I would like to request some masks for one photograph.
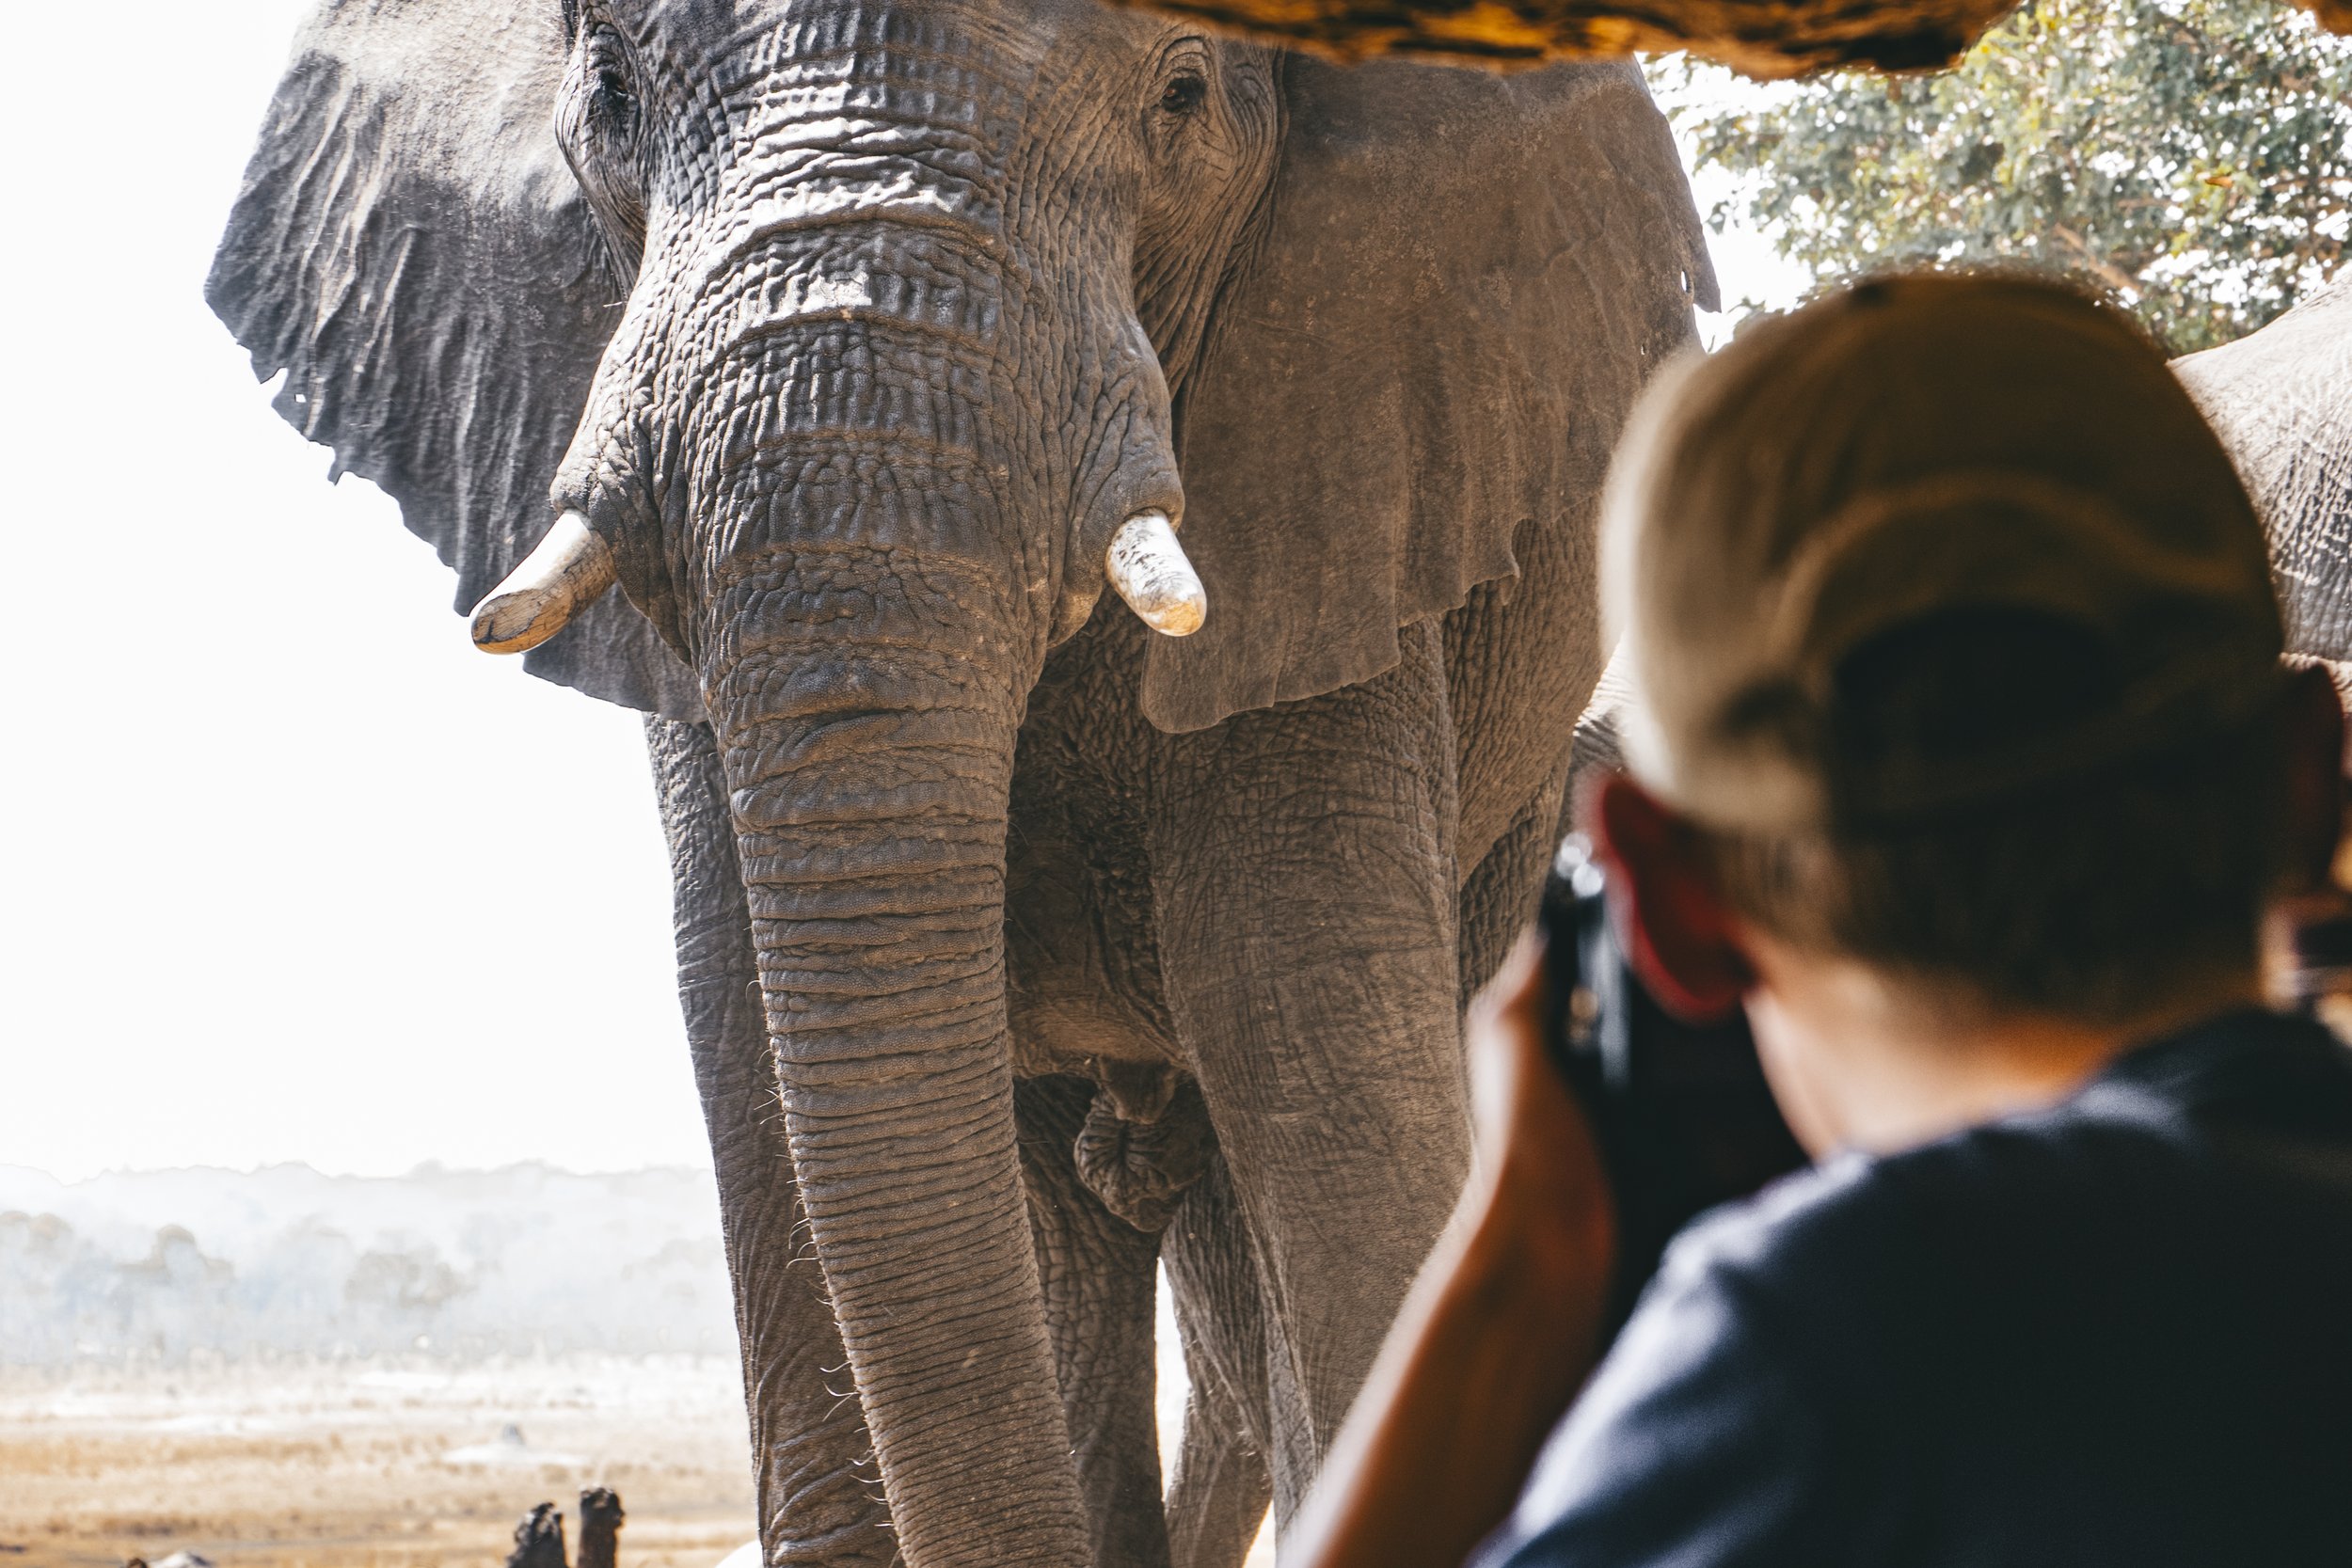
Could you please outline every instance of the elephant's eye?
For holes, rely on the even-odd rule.
[[[618,119],[638,103],[628,71],[628,50],[609,25],[596,25],[589,30],[582,74],[588,84],[588,90],[609,119]]]
[[[1200,109],[1207,99],[1208,84],[1203,76],[1186,71],[1172,78],[1166,85],[1158,104],[1164,112],[1173,115],[1190,115]]]
[[[598,27],[589,36],[585,61],[596,94],[612,110],[625,110],[633,104],[634,98],[626,52],[619,40],[608,27]]]
[[[639,147],[642,112],[627,46],[610,24],[583,19],[577,48],[557,103],[555,119],[559,142],[604,232],[620,277],[633,275],[643,252],[646,208]]]

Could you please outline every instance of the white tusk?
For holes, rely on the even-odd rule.
[[[1182,638],[1198,630],[1206,619],[1207,600],[1201,580],[1184,554],[1167,513],[1153,509],[1136,514],[1121,525],[1108,547],[1106,565],[1110,585],[1147,625],[1164,635]]]
[[[616,569],[609,545],[592,531],[584,515],[575,510],[564,513],[538,546],[472,612],[471,636],[478,648],[496,655],[527,652],[556,635],[582,609],[603,595],[615,582]]]

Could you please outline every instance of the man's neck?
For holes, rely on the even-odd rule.
[[[1773,1088],[1800,1138],[1817,1155],[1843,1147],[1883,1152],[1908,1148],[1987,1121],[2062,1101],[2129,1048],[2236,1006],[2258,1005],[2262,992],[2256,973],[2220,974],[2177,1000],[2120,1023],[2098,1023],[2049,1015],[2001,1011],[1888,976],[1851,959],[1806,953],[1758,936],[1750,954],[1759,979],[1745,1002]]]

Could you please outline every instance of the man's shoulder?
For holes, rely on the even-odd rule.
[[[2244,1540],[2252,1517],[2292,1539],[2352,1465],[2352,1346],[2340,1328],[2352,1315],[2352,1058],[2312,1025],[2253,1015],[2225,1021],[2133,1053],[2063,1105],[1988,1124],[1895,1155],[1836,1157],[1701,1220],[1677,1240],[1644,1302],[1549,1447],[1488,1563],[1629,1562],[2241,1560],[2207,1539]]]
[[[1699,1220],[1671,1248],[1660,1285],[1736,1298],[1767,1321],[1780,1319],[1844,1362],[1896,1323],[1902,1339],[2014,1291],[2021,1278],[2153,1283],[2201,1246],[2208,1260],[2248,1253],[2256,1235],[2275,1243],[2283,1227],[2317,1244],[2352,1241],[2352,1055],[2318,1026],[2272,1014],[2232,1014],[2131,1053],[2061,1104],[1983,1124],[1896,1154],[1837,1156]],[[2249,1279],[2275,1266],[2272,1259],[2245,1256]]]
[[[1689,1227],[1671,1243],[1645,1301],[1709,1299],[1750,1327],[1778,1328],[1782,1351],[1794,1350],[1796,1339],[1815,1338],[1830,1317],[1864,1322],[1917,1270],[1914,1185],[1890,1175],[1900,1157],[1873,1157],[1851,1152],[1836,1155],[1773,1183],[1750,1198],[1716,1209]]]

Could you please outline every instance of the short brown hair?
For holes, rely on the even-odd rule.
[[[1987,803],[1895,820],[1846,817],[1831,827],[1774,835],[1702,829],[1721,891],[1737,911],[1788,942],[1847,955],[1937,990],[1994,1006],[2108,1023],[2129,1022],[2256,963],[2264,908],[2282,867],[2283,755],[2280,704],[2274,700],[2220,731],[2073,772]],[[1853,745],[1963,749],[2058,726],[2102,701],[2099,677],[2052,683],[2051,671],[2068,667],[2044,628],[1966,616],[1870,653],[1868,673],[1840,699],[1866,716]]]

